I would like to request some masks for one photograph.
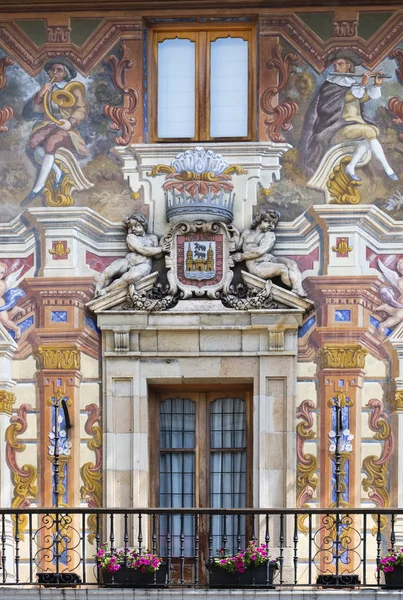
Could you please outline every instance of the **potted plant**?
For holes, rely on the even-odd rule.
[[[383,571],[385,579],[385,588],[403,589],[403,547],[399,550],[395,548],[389,550],[385,556],[381,558],[376,571]]]
[[[213,560],[209,567],[209,586],[216,588],[257,587],[274,588],[272,584],[275,570],[278,569],[277,561],[272,560],[271,562],[267,547],[264,543],[259,546],[254,541],[250,541],[246,549],[239,552],[235,555],[230,555],[225,549],[221,548],[217,551],[219,556]]]
[[[165,587],[167,576],[167,565],[157,556],[148,552],[144,552],[140,553],[134,550],[120,548],[113,551],[110,550],[107,543],[101,545],[95,556],[98,568],[100,569],[102,576],[102,581],[105,587]]]

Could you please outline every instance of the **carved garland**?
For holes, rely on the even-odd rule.
[[[384,406],[382,400],[376,399],[371,399],[367,405],[373,410],[369,415],[369,426],[371,430],[375,432],[374,439],[383,442],[383,446],[381,456],[377,457],[372,455],[365,458],[363,462],[363,469],[368,475],[362,482],[363,489],[368,492],[369,498],[373,501],[375,505],[381,508],[386,508],[390,507],[390,497],[387,488],[387,480],[388,462],[392,454],[394,445],[393,436],[387,415],[384,411]],[[381,531],[385,528],[388,518],[385,516],[381,516]],[[372,529],[374,536],[377,531],[377,526]]]
[[[104,108],[104,113],[112,122],[110,129],[114,131],[121,130],[122,135],[118,135],[115,139],[117,144],[122,145],[127,145],[131,140],[137,120],[137,117],[131,116],[137,110],[139,102],[139,97],[138,93],[134,88],[125,86],[124,81],[124,70],[133,68],[133,62],[129,57],[130,52],[128,46],[123,43],[121,47],[122,49],[122,57],[120,61],[113,55],[108,56],[103,62],[111,64],[113,81],[116,88],[123,91],[124,97],[124,105],[127,98],[127,106],[119,107],[114,107],[107,103]]]
[[[17,410],[17,414],[10,419],[11,423],[7,429],[5,434],[6,442],[6,461],[11,473],[12,482],[14,486],[14,493],[11,505],[11,508],[26,508],[30,505],[32,501],[37,499],[37,488],[36,484],[37,476],[37,468],[29,463],[19,467],[15,453],[24,451],[27,446],[16,438],[27,430],[27,413],[32,411],[32,406],[28,404],[22,404]],[[26,515],[20,515],[18,521],[18,530],[21,540],[23,537],[22,533],[27,526],[28,518]],[[16,526],[14,523],[14,530],[16,535]],[[16,524],[15,515],[13,519]]]
[[[7,79],[6,75],[6,71],[8,67],[14,64],[14,61],[7,57],[0,58],[0,91],[5,87]],[[4,126],[6,122],[10,120],[13,116],[13,109],[8,106],[0,109],[0,133],[8,131],[8,128]]]
[[[315,432],[312,430],[313,420],[312,412],[315,407],[313,401],[306,399],[300,405],[297,414],[297,419],[304,419],[297,426],[297,440],[296,444],[297,456],[297,507],[302,508],[309,508],[308,501],[311,500],[318,485],[318,478],[316,474],[318,466],[317,458],[311,454],[304,454],[304,447],[305,441],[315,438]],[[304,522],[305,522],[307,515],[299,515],[298,520],[298,530],[307,535],[308,529]]]
[[[273,107],[273,101],[280,91],[287,85],[289,77],[291,65],[295,64],[298,60],[297,55],[292,53],[287,54],[283,59],[282,54],[282,48],[280,44],[276,44],[272,50],[272,56],[266,64],[266,69],[277,68],[279,76],[279,82],[277,86],[269,87],[262,93],[260,100],[260,104],[263,111],[267,116],[264,122],[267,127],[267,135],[269,140],[280,143],[286,141],[280,131],[289,131],[292,127],[291,121],[298,111],[298,105],[292,101],[288,101]]]
[[[81,499],[86,500],[90,508],[98,508],[102,506],[102,431],[100,426],[101,418],[100,407],[95,404],[90,404],[85,407],[85,411],[89,414],[85,426],[85,432],[92,437],[87,443],[87,446],[90,450],[95,452],[95,464],[91,462],[85,463],[81,468],[81,476],[83,483],[80,489]],[[94,532],[88,536],[89,543],[93,544],[97,530],[98,529],[96,515],[93,514],[88,517],[88,525],[90,530]]]

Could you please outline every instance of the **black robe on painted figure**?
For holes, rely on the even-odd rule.
[[[332,144],[332,138],[340,129],[346,126],[359,123],[359,121],[345,121],[342,117],[345,104],[345,96],[350,88],[326,81],[322,86],[306,112],[299,147],[300,162],[308,176],[311,178],[316,171],[323,157]],[[374,124],[363,117],[363,104],[360,102],[361,115],[367,124]]]

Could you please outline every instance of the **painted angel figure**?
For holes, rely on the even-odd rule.
[[[21,289],[17,287],[19,277],[23,269],[23,267],[8,274],[9,269],[4,262],[0,262],[0,323],[4,325],[7,329],[15,332],[15,339],[19,339],[21,335],[21,328],[13,322],[10,317],[15,316],[16,312],[15,306],[19,298],[25,296],[25,292]],[[14,314],[8,313],[12,310]]]
[[[390,269],[379,260],[378,261],[378,265],[386,279],[393,287],[383,286],[380,289],[380,295],[385,302],[374,310],[379,311],[377,312],[384,311],[390,316],[380,323],[379,330],[384,334],[386,329],[394,327],[403,321],[403,259],[401,259],[397,262],[396,271]]]

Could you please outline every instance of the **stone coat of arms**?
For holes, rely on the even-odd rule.
[[[166,255],[165,259],[168,272],[169,294],[175,296],[180,290],[182,298],[189,298],[193,296],[206,296],[210,298],[218,298],[221,292],[227,293],[233,276],[231,269],[233,262],[230,257],[230,252],[234,250],[234,232],[233,227],[221,222],[194,221],[177,223],[163,240],[163,244]]]

